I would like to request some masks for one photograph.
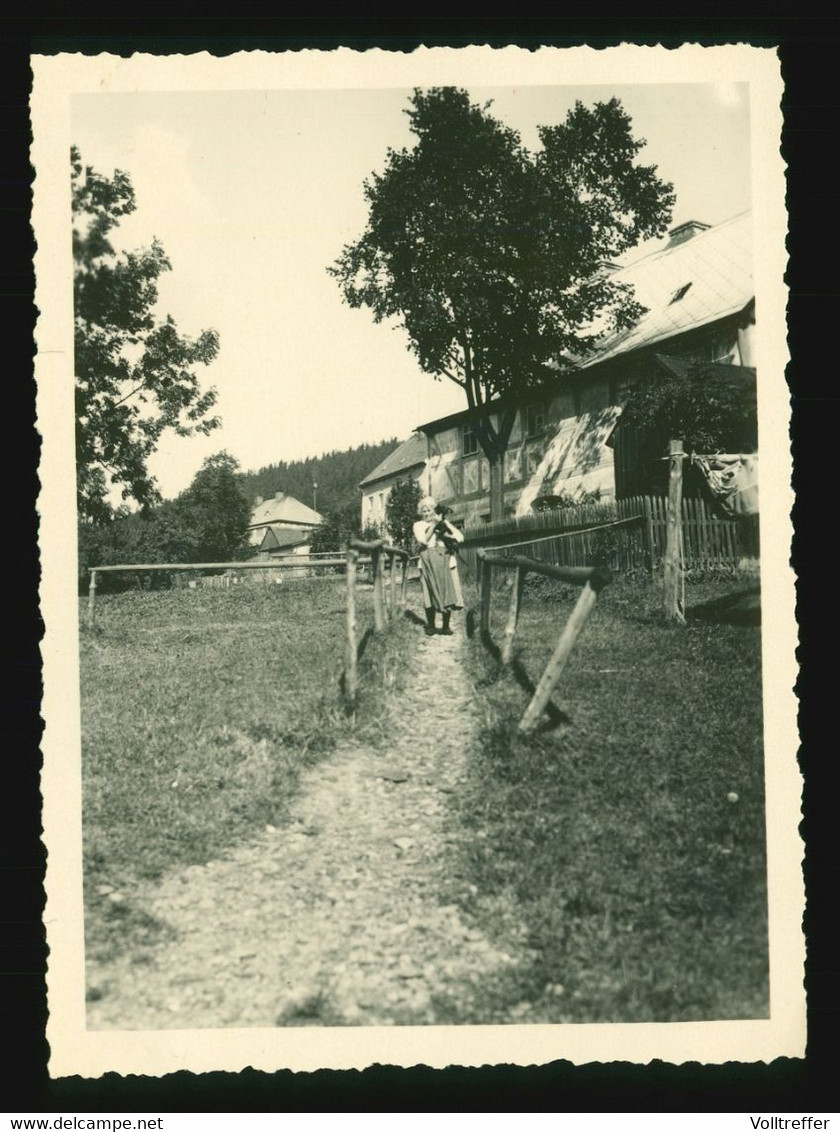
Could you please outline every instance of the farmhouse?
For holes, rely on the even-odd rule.
[[[630,284],[646,311],[634,326],[604,339],[595,355],[574,360],[574,371],[558,375],[556,389],[520,402],[504,463],[504,497],[507,514],[528,515],[537,500],[557,495],[577,496],[597,490],[605,502],[627,492],[633,480],[633,437],[629,429],[620,441],[612,436],[631,388],[665,365],[673,368],[700,361],[742,368],[753,380],[755,310],[752,271],[751,215],[748,211],[713,228],[693,220],[671,229],[667,245],[626,266],[602,265],[618,282]],[[410,450],[411,472],[440,501],[450,506],[459,522],[489,520],[489,466],[473,429],[476,414],[467,410],[424,424],[418,430],[426,442],[425,467],[420,466],[420,447],[414,442]],[[395,478],[383,471],[402,446],[364,481],[367,490],[381,494],[368,508],[382,507]],[[493,404],[483,410],[493,417],[498,410]]]
[[[272,498],[264,500],[258,495],[251,516],[248,532],[250,546],[266,551],[277,550],[280,546],[291,547],[307,543],[312,533],[322,520],[322,515],[286,493],[278,490]]]
[[[427,492],[429,488],[427,468],[428,446],[426,435],[416,432],[392,452],[361,481],[362,501],[361,528],[376,526],[382,534],[386,532],[385,508],[390,491],[398,482],[411,478],[420,482],[423,491]]]

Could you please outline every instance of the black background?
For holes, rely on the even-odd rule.
[[[330,1112],[514,1111],[585,1112],[812,1112],[837,1110],[833,1055],[840,1031],[838,940],[832,914],[840,889],[835,835],[837,724],[829,715],[836,683],[835,516],[838,374],[832,333],[840,312],[838,154],[840,19],[764,16],[477,19],[229,18],[0,17],[0,215],[3,225],[0,285],[2,344],[5,567],[7,578],[0,622],[4,676],[0,687],[6,738],[0,754],[8,784],[2,793],[2,928],[0,932],[0,1014],[7,1041],[2,1060],[0,1110],[50,1113],[195,1111]],[[43,853],[39,838],[39,666],[38,571],[36,514],[38,439],[34,429],[32,237],[29,228],[31,193],[29,99],[31,54],[152,52],[157,54],[346,47],[408,51],[419,45],[611,46],[623,42],[677,46],[682,42],[739,43],[778,47],[785,81],[783,155],[788,163],[790,364],[796,492],[794,562],[799,577],[801,760],[805,775],[804,834],[806,839],[808,1048],[805,1060],[781,1059],[769,1065],[607,1065],[435,1070],[376,1067],[363,1072],[174,1074],[159,1080],[109,1075],[99,1080],[47,1079],[45,974],[46,952],[41,924]]]

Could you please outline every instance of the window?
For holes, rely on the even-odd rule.
[[[580,387],[579,409],[581,413],[588,413],[600,411],[608,406],[610,402],[610,391],[609,384],[605,379],[588,382]]]
[[[547,420],[547,410],[544,404],[527,406],[525,413],[525,426],[526,436],[530,437],[534,436],[541,435],[545,427]]]
[[[692,285],[692,283],[688,282],[677,289],[668,303],[671,305],[681,300],[686,294]]]
[[[479,448],[478,439],[476,434],[471,424],[465,424],[462,429],[462,456],[469,456],[477,453]]]

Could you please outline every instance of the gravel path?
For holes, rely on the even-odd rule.
[[[292,1025],[407,1025],[474,1021],[486,988],[530,959],[514,909],[498,905],[498,930],[492,941],[472,925],[453,900],[477,894],[452,872],[461,832],[448,805],[465,774],[474,709],[461,658],[461,636],[422,638],[410,687],[394,706],[390,729],[395,739],[390,751],[349,744],[304,774],[287,827],[267,827],[255,840],[206,865],[175,871],[133,893],[133,903],[172,929],[149,957],[129,954],[90,966],[88,1027],[146,1029]],[[528,1003],[512,1009],[509,1021],[521,1020]]]

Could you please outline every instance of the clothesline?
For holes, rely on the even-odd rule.
[[[564,537],[571,537],[622,525],[639,522],[644,516],[638,515],[632,517],[600,524],[587,528],[571,531],[558,533],[533,539],[523,539],[515,543],[498,546],[489,546],[485,549],[492,552],[500,550],[515,549],[525,545],[531,545]]]

